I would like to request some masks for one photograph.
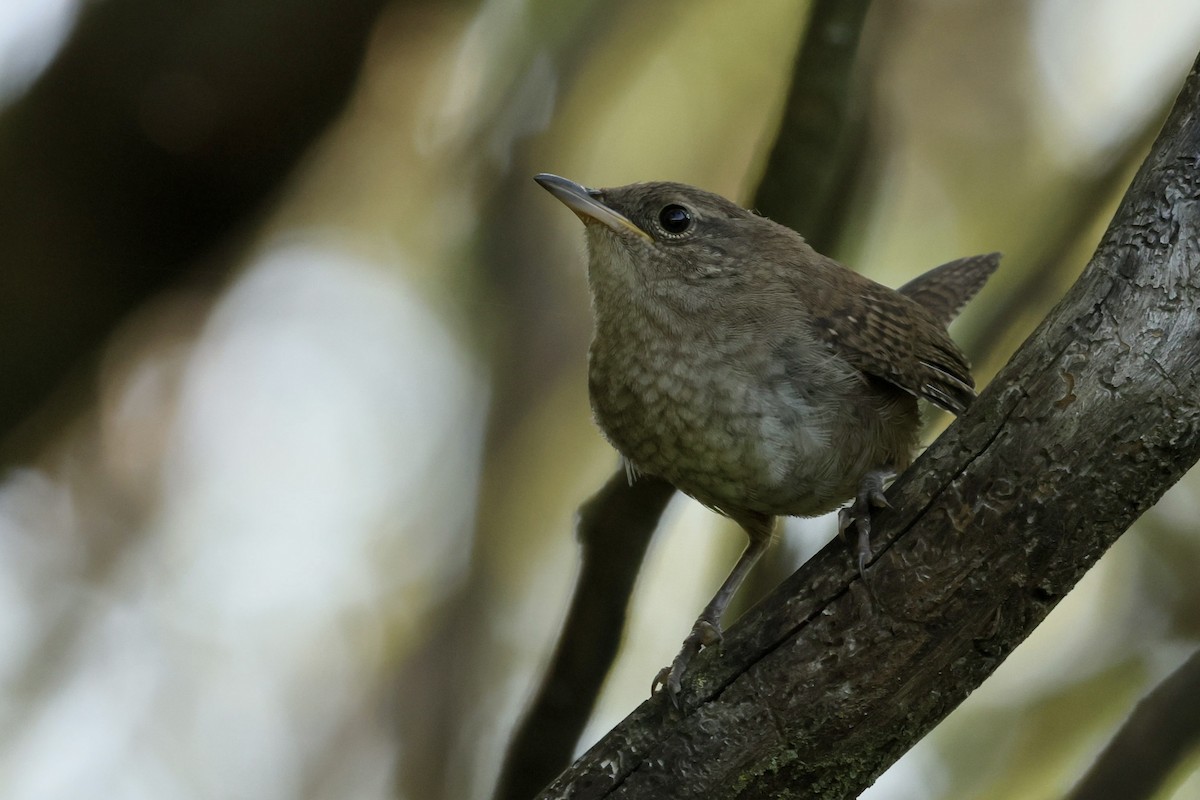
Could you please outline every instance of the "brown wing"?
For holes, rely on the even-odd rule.
[[[1001,256],[1000,252],[966,257],[949,262],[922,274],[900,287],[897,291],[911,299],[926,310],[934,320],[943,326],[948,326],[965,304],[977,293],[997,267]]]
[[[818,280],[804,290],[817,294],[812,307],[828,311],[812,318],[815,335],[836,353],[862,372],[878,377],[913,395],[920,397],[956,414],[960,414],[975,397],[969,363],[943,327],[929,312],[907,297],[826,259],[823,267],[828,280]]]

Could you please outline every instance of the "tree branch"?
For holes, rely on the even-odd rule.
[[[860,120],[855,115],[859,93],[852,89],[860,41],[871,0],[822,0],[813,4],[802,44],[798,51],[780,128],[755,195],[755,207],[774,220],[802,233],[813,247],[824,254],[832,251],[840,230],[850,182],[845,179],[847,156],[862,144]]]
[[[1069,800],[1105,800],[1109,798],[1136,800],[1154,797],[1171,771],[1200,743],[1200,718],[1194,711],[1200,707],[1200,651],[1197,651],[1166,679],[1144,698],[1069,796]]]
[[[0,375],[0,467],[31,458],[79,401],[46,402],[68,376],[76,376],[78,394],[87,395],[96,348],[132,310],[194,269],[195,262],[225,245],[257,219],[291,170],[342,107],[355,83],[367,40],[385,0],[180,3],[170,0],[118,0],[87,5],[71,38],[45,74],[0,119],[0,179],[7,201],[0,206],[0,318]]]
[[[628,603],[638,571],[661,514],[675,492],[674,487],[658,478],[641,478],[631,485],[624,469],[619,469],[598,492],[581,507],[576,528],[582,551],[582,565],[564,627],[547,674],[525,720],[513,738],[501,778],[497,798],[509,800],[525,800],[541,789],[570,759],[577,741],[619,647]]]
[[[1197,61],[1160,135],[1084,274],[975,403],[888,491],[895,509],[881,513],[868,594],[839,541],[828,546],[729,631],[723,653],[702,652],[685,681],[682,716],[658,698],[644,703],[547,789],[543,798],[798,796],[839,799],[855,796],[976,688],[1033,629],[1117,537],[1200,457],[1200,69]]]

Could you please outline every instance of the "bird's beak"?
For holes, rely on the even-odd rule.
[[[572,181],[552,174],[543,173],[535,176],[534,180],[569,208],[585,223],[593,221],[601,223],[619,233],[625,232],[632,233],[648,241],[652,238],[628,218],[599,201],[600,193],[596,190],[590,190]]]

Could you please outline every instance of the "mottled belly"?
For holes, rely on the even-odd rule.
[[[906,467],[918,424],[915,398],[889,391],[866,403],[824,397],[816,404],[802,398],[787,385],[774,382],[757,386],[735,380],[734,373],[711,369],[686,382],[675,375],[655,375],[616,381],[593,374],[590,393],[596,420],[608,439],[637,470],[663,478],[704,504],[734,515],[741,509],[773,515],[812,516],[831,511],[853,496],[864,473],[883,466]]]

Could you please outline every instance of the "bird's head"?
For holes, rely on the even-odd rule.
[[[798,235],[714,193],[684,184],[669,182],[638,183],[612,188],[590,189],[556,175],[540,174],[534,179],[569,208],[585,223],[589,254],[589,278],[594,295],[610,294],[616,297],[646,297],[682,310],[698,312],[730,298],[741,287],[762,282],[753,272],[761,269],[765,253],[778,246],[795,247],[803,241]]]

